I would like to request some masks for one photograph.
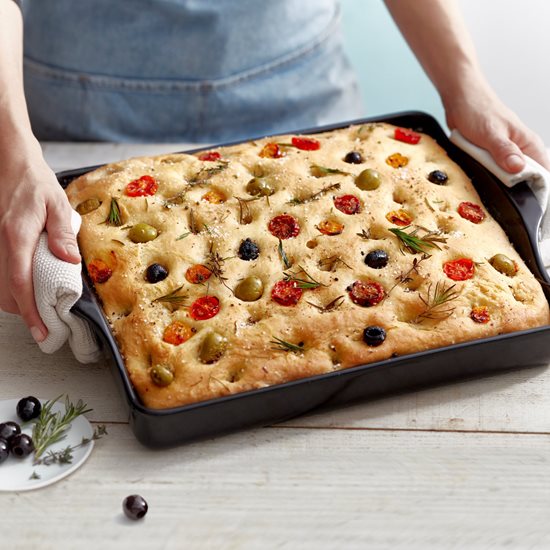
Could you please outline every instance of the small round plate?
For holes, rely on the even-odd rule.
[[[88,443],[73,450],[71,464],[33,465],[34,453],[23,459],[16,458],[10,455],[0,466],[0,492],[6,492],[13,491],[17,492],[32,490],[48,486],[68,476],[82,465],[90,455],[94,445],[92,427],[84,416],[79,416],[72,423],[66,434],[65,438],[48,448],[45,454],[49,451],[57,451],[80,444],[83,438],[91,439]],[[18,399],[0,400],[0,422],[13,421],[21,425],[22,432],[32,436],[32,422],[22,426],[21,420],[17,417],[16,410]],[[60,401],[55,403],[52,408],[52,412],[65,411],[64,403]],[[40,399],[41,403],[45,403],[47,400]]]

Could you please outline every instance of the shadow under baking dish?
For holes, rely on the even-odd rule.
[[[102,344],[128,408],[131,427],[140,442],[149,447],[164,447],[249,427],[279,422],[322,407],[336,406],[358,400],[372,398],[385,394],[503,370],[547,365],[550,360],[550,325],[462,343],[403,356],[259,389],[165,410],[149,409],[142,404],[127,375],[121,355],[84,266],[83,273],[84,293],[72,311],[90,323]],[[511,189],[504,186],[480,164],[450,142],[443,130],[434,118],[423,112],[405,112],[345,122],[293,133],[312,134],[370,122],[384,122],[413,129],[431,135],[471,179],[485,206],[504,230],[532,273],[542,282],[546,298],[550,301],[550,282],[538,251],[538,240],[542,211],[527,185],[522,182]],[[60,184],[65,187],[74,179],[99,167],[95,166],[57,173]]]

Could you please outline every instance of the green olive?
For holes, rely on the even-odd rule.
[[[362,171],[355,179],[355,183],[358,188],[362,190],[375,190],[380,186],[382,182],[382,178],[379,172],[373,169],[368,168]]]
[[[503,254],[495,254],[488,262],[499,272],[511,277],[515,275],[518,270],[517,265],[512,259]]]
[[[90,198],[80,203],[76,206],[76,210],[80,215],[84,215],[89,213],[97,209],[101,205],[101,201],[97,198]]]
[[[251,276],[244,279],[235,287],[234,291],[234,295],[239,299],[246,302],[250,302],[258,300],[262,296],[264,288],[262,280],[258,277],[254,276]]]
[[[208,364],[216,362],[225,352],[227,345],[227,338],[216,332],[209,332],[204,338],[199,347],[199,358],[202,363]]]
[[[247,185],[246,190],[250,195],[257,196],[272,196],[275,192],[275,188],[273,184],[267,180],[263,178],[255,177],[249,181]]]
[[[131,227],[129,234],[129,238],[135,243],[143,243],[151,241],[155,239],[158,235],[157,229],[145,223],[139,223]]]
[[[155,385],[162,387],[168,386],[173,382],[174,378],[174,374],[172,370],[169,366],[161,364],[157,364],[151,368],[149,373],[152,380]]]

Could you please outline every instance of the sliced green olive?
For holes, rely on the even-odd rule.
[[[510,277],[515,275],[518,271],[517,264],[510,258],[503,254],[495,254],[489,261],[493,268],[502,273]]]
[[[239,299],[246,302],[250,302],[258,300],[262,295],[264,290],[264,286],[262,281],[259,277],[251,276],[244,279],[235,287],[234,291],[234,295]]]
[[[155,385],[162,387],[168,386],[173,382],[174,378],[174,374],[172,370],[169,366],[161,364],[157,364],[152,367],[149,372],[151,379]]]
[[[216,332],[209,332],[204,338],[199,347],[199,358],[202,363],[208,364],[216,362],[225,352],[227,345],[227,338]]]
[[[91,198],[79,203],[76,207],[76,211],[81,215],[85,215],[97,209],[101,205],[101,201],[97,198]]]
[[[267,180],[263,178],[255,177],[249,181],[247,185],[246,190],[250,195],[257,196],[270,196],[274,194],[276,190],[273,184]]]
[[[362,171],[355,179],[355,183],[358,188],[362,190],[375,190],[380,186],[382,182],[382,178],[379,172],[373,169],[368,168]]]
[[[143,243],[151,241],[155,239],[158,235],[158,230],[152,226],[148,224],[144,223],[139,223],[131,227],[129,234],[129,238],[135,243]]]

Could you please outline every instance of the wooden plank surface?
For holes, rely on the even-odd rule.
[[[0,525],[11,527],[1,540],[9,548],[204,548],[253,549],[260,548],[358,548],[419,549],[550,548],[550,369],[539,367],[409,393],[304,416],[277,426],[252,430],[163,451],[146,450],[134,438],[127,424],[127,413],[106,364],[79,365],[66,347],[50,356],[41,353],[19,318],[0,312],[0,400],[31,394],[51,398],[65,392],[75,399],[82,398],[94,409],[88,418],[108,425],[109,435],[99,441],[88,463],[71,477],[51,487],[30,493],[0,494]],[[101,144],[48,145],[44,148],[51,165],[57,170],[111,161],[129,156],[187,149],[190,144],[133,146]],[[124,496],[139,492],[149,501],[150,511],[144,522],[131,525],[119,511]]]

